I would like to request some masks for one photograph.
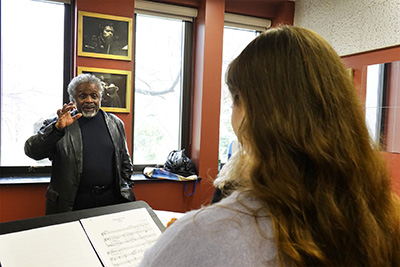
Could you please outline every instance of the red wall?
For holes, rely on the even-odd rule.
[[[45,215],[45,196],[47,185],[41,184],[27,184],[23,185],[0,185],[0,223],[10,221],[23,219],[41,216]]]
[[[222,46],[225,3],[224,0],[217,0],[213,1],[205,1],[199,8],[199,12],[196,23],[197,23],[195,39],[195,59],[194,82],[194,96],[192,126],[192,140],[190,152],[191,157],[196,165],[199,172],[199,176],[206,178],[199,186],[199,192],[201,192],[201,198],[197,196],[192,198],[190,207],[193,208],[199,207],[203,201],[207,202],[211,199],[212,191],[207,189],[212,188],[212,179],[206,179],[209,177],[215,178],[218,170],[219,119],[220,109],[222,58]],[[203,195],[207,190],[209,191]]]
[[[78,15],[78,11],[84,11],[103,14],[134,18],[134,1],[118,0],[76,0],[75,18],[75,32],[78,32],[78,27],[77,23]],[[77,56],[77,50],[75,49],[74,54],[75,55],[74,66],[74,77],[77,73],[77,67],[89,67],[120,70],[133,71],[134,66],[133,59],[131,61],[119,60],[114,60],[97,58]],[[132,135],[133,105],[131,104],[131,113],[115,113],[125,124],[125,128],[127,137],[131,137]],[[131,153],[132,143],[132,138],[127,138],[128,147]],[[77,48],[77,40],[76,38],[74,47]],[[131,94],[131,103],[133,103],[133,94]],[[134,45],[133,37],[131,47],[135,46]],[[131,89],[133,84],[133,78],[132,76]],[[76,33],[75,36],[77,38]]]
[[[21,185],[0,185],[0,223],[4,222],[36,217],[45,215],[45,196],[47,184],[25,184]],[[184,190],[184,182],[158,181],[137,181],[133,189],[137,200],[145,200],[153,209],[160,210],[164,210],[180,212],[184,212],[188,210],[188,204],[192,197],[187,195]],[[188,182],[186,190],[188,194],[192,193],[194,186],[194,182]],[[196,188],[195,194],[199,194]]]
[[[393,46],[393,47],[360,53],[343,57],[343,60],[347,67],[353,69],[354,81],[357,87],[362,101],[365,102],[366,90],[367,70],[367,66],[370,65],[383,63],[395,61],[400,61],[400,46]],[[391,153],[383,152],[383,155],[387,161],[388,167],[392,178],[394,190],[400,195],[400,154],[396,153]]]

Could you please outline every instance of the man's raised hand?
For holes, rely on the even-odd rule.
[[[55,125],[56,128],[61,131],[66,127],[72,124],[75,120],[79,119],[82,115],[80,112],[73,116],[72,117],[71,112],[76,109],[76,106],[72,103],[74,102],[71,102],[67,104],[64,104],[62,108],[57,110],[58,120]]]

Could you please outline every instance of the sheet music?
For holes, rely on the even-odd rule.
[[[89,241],[86,236],[81,224],[77,221],[73,222],[38,228],[24,231],[0,235],[0,266],[7,267],[22,267],[26,266],[33,267],[58,267],[83,266],[92,267],[102,266]]]
[[[141,208],[132,210],[83,219],[82,218],[81,222],[87,234],[104,265],[116,267],[138,266],[145,252],[158,238],[161,234],[161,231],[155,223],[146,208]]]

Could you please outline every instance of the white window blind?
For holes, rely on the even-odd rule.
[[[71,4],[71,0],[34,0],[32,1],[43,2],[49,2],[60,3],[67,4]]]
[[[186,7],[175,5],[166,4],[147,1],[141,0],[135,0],[135,13],[147,15],[160,16],[171,18],[179,19],[185,21],[193,21],[194,18],[197,17],[197,9],[195,8]]]
[[[230,13],[225,13],[225,26],[237,28],[248,29],[258,31],[264,31],[269,28],[271,27],[271,20],[263,18],[252,17],[250,16],[241,15]]]

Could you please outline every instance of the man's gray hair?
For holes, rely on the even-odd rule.
[[[103,87],[100,79],[94,75],[86,73],[87,74],[81,74],[72,79],[68,86],[67,90],[69,95],[70,101],[71,101],[75,102],[76,90],[77,87],[81,84],[85,83],[89,83],[93,84],[97,86],[99,90],[100,98],[102,97],[104,89]]]

